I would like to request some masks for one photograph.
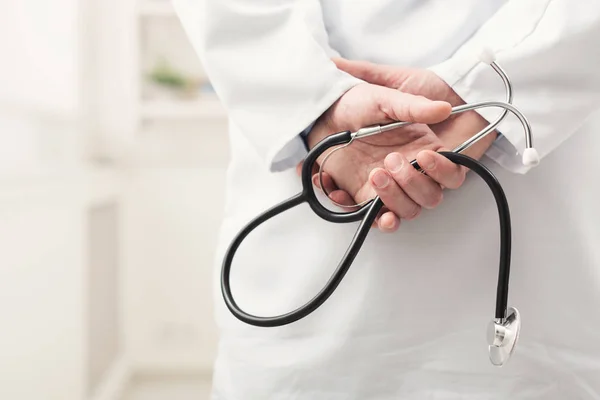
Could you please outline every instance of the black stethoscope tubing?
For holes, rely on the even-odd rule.
[[[341,282],[361,248],[376,218],[383,206],[383,202],[377,197],[357,210],[343,213],[329,210],[318,201],[312,182],[312,167],[318,157],[331,147],[349,143],[353,139],[350,130],[326,137],[311,150],[304,161],[301,176],[303,191],[267,210],[249,222],[235,237],[226,251],[221,270],[221,291],[227,307],[236,318],[248,324],[261,327],[273,327],[286,325],[302,319],[320,307],[333,293]],[[243,240],[257,227],[268,220],[304,202],[306,202],[319,217],[330,222],[339,223],[361,222],[347,250],[327,283],[313,298],[293,311],[280,315],[267,317],[252,315],[242,310],[236,302],[233,296],[230,283],[232,263],[236,252]],[[496,296],[495,319],[504,319],[507,309],[511,255],[511,223],[508,203],[503,188],[492,172],[482,163],[461,153],[453,152],[439,152],[444,156],[455,163],[466,167],[481,177],[488,186],[494,197],[497,206],[500,223],[500,257]],[[416,168],[421,169],[414,160],[411,164]]]

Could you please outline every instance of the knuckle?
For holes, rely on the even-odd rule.
[[[432,209],[438,206],[443,200],[443,191],[441,189],[437,190],[429,196],[428,200],[427,207],[428,208]]]
[[[406,104],[405,107],[406,114],[408,121],[413,122],[415,122],[416,121],[415,116],[413,110],[412,103],[408,103],[410,104]]]
[[[459,172],[457,173],[448,185],[446,185],[448,188],[453,189],[458,189],[464,182],[466,178],[466,172],[464,168],[460,168]]]
[[[405,213],[407,214],[403,216],[404,219],[409,220],[413,220],[417,218],[420,214],[422,209],[419,205],[416,205],[410,209]]]
[[[467,172],[465,168],[460,168],[460,172],[458,176],[457,183],[458,187],[462,186],[466,179],[466,172]]]
[[[415,118],[414,117],[412,108],[411,103],[403,101],[402,102],[396,103],[394,107],[390,107],[391,109],[387,115],[391,118],[398,121],[415,122]]]
[[[413,186],[416,176],[416,170],[414,174],[412,170],[408,172],[398,174],[398,175],[394,177],[398,184],[402,187],[408,187]]]

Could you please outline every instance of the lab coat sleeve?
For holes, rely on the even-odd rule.
[[[199,55],[208,76],[217,94],[227,110],[230,120],[244,135],[270,171],[278,171],[293,167],[306,155],[306,149],[300,134],[305,130],[342,95],[360,81],[336,68],[330,57],[335,54],[328,46],[318,1],[308,0],[304,3],[293,0],[174,0],[175,8],[189,39]]]
[[[480,49],[485,46],[494,53],[498,64],[505,69],[513,85],[514,103],[530,121],[532,128],[533,144],[542,158],[550,153],[573,134],[600,105],[600,0],[510,0],[467,42],[448,60],[431,68],[443,79],[468,103],[480,101],[504,99],[504,88],[500,79],[490,67],[479,62]],[[510,114],[498,128],[502,135],[488,150],[487,155],[507,169],[517,173],[525,173],[530,169],[522,165],[520,154],[525,146],[525,138],[522,126],[516,118]],[[497,109],[484,109],[478,111],[483,117],[491,121],[502,111]]]

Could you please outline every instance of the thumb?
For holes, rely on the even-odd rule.
[[[379,86],[373,86],[376,91],[375,99],[377,107],[384,113],[386,117],[394,121],[403,121],[428,124],[434,124],[447,119],[450,115],[452,108],[450,103],[443,101],[433,101],[422,96],[418,96]]]
[[[401,86],[403,82],[407,80],[414,71],[409,68],[400,68],[389,65],[377,64],[365,61],[359,61],[349,60],[339,57],[335,57],[331,60],[336,64],[337,68],[357,78],[372,84],[389,87],[397,88]]]

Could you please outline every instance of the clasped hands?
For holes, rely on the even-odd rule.
[[[474,111],[450,116],[451,108],[465,103],[442,79],[430,70],[397,67],[335,58],[334,61],[339,69],[364,81],[348,91],[317,120],[307,139],[310,149],[326,136],[345,130],[355,131],[365,126],[401,121],[410,121],[414,124],[389,132],[355,141],[349,146],[332,155],[327,162],[323,175],[323,184],[331,199],[339,204],[353,205],[379,195],[385,206],[374,224],[383,232],[393,232],[399,228],[401,220],[412,220],[419,216],[423,208],[432,209],[442,202],[444,188],[457,189],[464,183],[466,169],[453,163],[436,152],[451,150],[488,125],[487,121]],[[493,132],[463,152],[476,159],[480,159],[497,135]],[[415,158],[426,174],[419,173],[409,162]],[[320,187],[315,168],[314,185]],[[317,162],[322,162],[323,156]]]

